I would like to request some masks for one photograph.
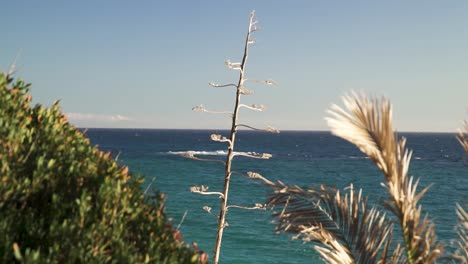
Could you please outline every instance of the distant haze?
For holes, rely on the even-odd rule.
[[[281,130],[328,130],[324,118],[331,103],[341,103],[340,96],[352,90],[389,98],[393,102],[395,126],[400,131],[455,131],[468,116],[468,1],[326,1],[107,1],[4,1],[0,21],[4,36],[0,42],[0,70],[7,70],[16,57],[16,76],[31,82],[34,102],[50,106],[57,99],[71,122],[81,127],[192,128],[229,128],[229,117],[192,112],[191,107],[201,104],[214,110],[233,110],[234,90],[227,88],[210,88],[207,82],[228,83],[237,82],[238,73],[223,66],[226,59],[236,62],[241,59],[250,10],[256,10],[261,30],[255,33],[257,43],[252,46],[247,67],[247,79],[275,79],[280,84],[275,87],[248,84],[255,94],[243,98],[245,104],[264,104],[268,109],[264,112],[241,111],[241,122],[261,127],[271,125]]]

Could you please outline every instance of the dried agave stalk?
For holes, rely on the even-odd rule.
[[[412,177],[408,177],[408,169],[412,152],[405,148],[405,137],[399,140],[394,132],[392,121],[392,111],[390,102],[384,98],[380,100],[376,98],[370,99],[363,95],[352,94],[344,97],[343,101],[347,111],[334,104],[329,111],[331,115],[327,120],[333,134],[354,144],[373,161],[384,174],[386,181],[383,185],[389,192],[391,199],[385,203],[386,207],[396,216],[400,223],[408,263],[433,263],[442,255],[443,246],[436,242],[435,229],[433,224],[427,217],[421,218],[421,206],[417,203],[428,189],[428,187],[417,193],[418,179],[415,183]]]
[[[217,114],[227,114],[232,117],[230,136],[228,137],[216,134],[211,135],[212,140],[218,142],[224,142],[228,144],[228,148],[226,161],[196,157],[194,153],[188,153],[184,154],[185,157],[196,160],[211,161],[222,163],[225,168],[223,192],[208,192],[208,186],[195,186],[191,188],[191,192],[207,195],[216,195],[220,197],[221,202],[217,233],[215,243],[213,258],[213,264],[217,264],[219,260],[224,229],[228,225],[226,221],[226,215],[229,208],[235,208],[251,210],[256,209],[265,210],[264,204],[256,204],[253,206],[228,205],[229,191],[231,175],[234,173],[243,175],[249,178],[254,178],[266,181],[260,174],[254,174],[258,177],[252,177],[248,174],[239,173],[232,170],[232,162],[235,156],[241,156],[258,159],[269,159],[273,155],[266,153],[238,153],[234,152],[236,135],[239,127],[245,127],[253,130],[279,133],[279,131],[270,127],[263,129],[256,128],[245,124],[239,124],[238,121],[240,108],[244,108],[256,111],[263,111],[266,109],[264,105],[252,104],[254,105],[246,105],[240,103],[241,96],[253,94],[253,91],[246,89],[244,85],[245,81],[251,81],[267,85],[275,85],[275,81],[269,80],[262,81],[256,80],[248,80],[245,76],[245,72],[249,51],[249,46],[256,41],[250,37],[258,29],[254,11],[252,11],[250,15],[248,30],[245,42],[243,58],[241,62],[232,62],[228,59],[225,64],[230,69],[239,71],[239,78],[237,84],[232,83],[228,84],[218,84],[210,81],[209,85],[216,88],[231,87],[236,89],[235,103],[233,112],[227,111],[219,111],[207,110],[203,105],[199,105],[192,108],[193,111]],[[211,214],[211,207],[205,206],[203,209]]]
[[[313,246],[327,263],[385,263],[392,235],[393,226],[385,216],[374,207],[369,209],[367,199],[362,198],[360,189],[358,193],[351,187],[348,193],[341,195],[339,191],[322,186],[316,189],[304,190],[297,186],[286,186],[280,182],[274,186],[274,194],[268,199],[268,205],[278,207],[281,211],[272,213],[278,220],[277,231],[297,234],[292,238],[301,239],[306,242],[314,242],[319,245]]]

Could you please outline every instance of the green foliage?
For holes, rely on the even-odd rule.
[[[184,244],[177,230],[174,230],[164,214],[164,203],[163,196],[159,194],[149,198],[144,196],[141,190],[143,179],[133,179],[126,168],[118,165],[111,156],[90,145],[89,139],[67,122],[66,118],[60,111],[57,102],[50,109],[39,105],[30,108],[31,97],[28,93],[29,85],[20,80],[16,82],[6,74],[0,74],[0,263],[20,262],[27,263],[190,263],[199,262],[204,255]]]

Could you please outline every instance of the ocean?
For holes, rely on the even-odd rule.
[[[210,134],[215,133],[228,136],[228,131],[202,130],[99,129],[87,129],[86,135],[103,150],[112,152],[121,164],[128,165],[133,175],[145,175],[147,185],[155,178],[150,190],[154,188],[166,194],[166,211],[175,226],[179,227],[187,243],[196,242],[200,248],[212,256],[220,202],[218,197],[191,193],[189,187],[196,185],[209,186],[209,191],[222,191],[224,169],[222,163],[196,161],[181,157],[181,153],[192,151],[200,156],[225,160],[226,144],[211,141]],[[273,181],[278,180],[305,188],[322,184],[341,189],[353,184],[355,188],[363,188],[363,196],[368,196],[371,203],[378,203],[387,198],[387,193],[380,183],[385,180],[381,172],[353,145],[326,132],[286,131],[276,134],[242,130],[238,132],[235,150],[241,152],[269,153],[274,156],[268,160],[263,160],[235,157],[232,170],[243,172],[254,171]],[[453,133],[399,133],[407,139],[407,147],[414,151],[409,174],[420,179],[419,190],[433,184],[421,201],[423,211],[435,222],[437,235],[450,249],[450,241],[457,237],[454,228],[456,222],[455,203],[468,204],[468,168],[466,156]],[[291,239],[290,235],[276,233],[270,210],[245,210],[230,208],[227,217],[228,226],[224,232],[220,263],[323,263],[310,244]],[[229,204],[251,206],[256,203],[264,203],[269,193],[268,188],[251,179],[232,175]],[[204,205],[212,207],[212,214],[203,210]],[[394,236],[400,235],[394,231]]]

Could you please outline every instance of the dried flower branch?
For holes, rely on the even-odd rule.
[[[208,192],[209,187],[207,186],[202,185],[200,186],[194,186],[190,187],[190,191],[194,193],[198,193],[204,195],[218,195],[221,200],[224,196],[224,194],[219,192]]]
[[[258,31],[262,29],[254,24],[253,25],[252,23],[253,27],[250,27],[250,31],[248,32],[252,33],[256,31]]]
[[[257,203],[253,206],[249,207],[245,206],[231,205],[227,206],[227,209],[231,208],[235,208],[249,210],[266,210],[266,206],[265,204],[261,204]]]
[[[263,181],[266,185],[270,186],[274,186],[275,184],[261,175],[261,174],[255,172],[249,171],[250,172],[246,172],[248,173],[246,174],[248,178],[255,179],[259,179]]]
[[[181,154],[182,157],[191,159],[201,161],[218,162],[223,164],[224,166],[225,164],[225,162],[221,160],[215,159],[202,158],[196,157],[194,153],[192,152],[188,152]]]
[[[210,188],[207,186],[202,185],[200,186],[194,186],[190,188],[190,191],[193,192],[205,192]]]
[[[240,88],[240,94],[243,95],[250,95],[254,94],[254,91],[253,90],[249,90],[244,88]]]
[[[211,138],[213,141],[222,142],[228,142],[231,146],[231,140],[223,136],[217,134],[213,134],[212,133]]]
[[[264,129],[252,127],[252,126],[244,124],[238,124],[237,127],[243,127],[258,131],[268,132],[273,133],[279,133],[281,132],[277,129],[273,127],[269,126],[268,127]]]
[[[207,212],[211,214],[211,212],[212,208],[208,206],[203,206],[203,208],[202,209]]]
[[[272,157],[272,155],[267,153],[263,153],[259,154],[255,153],[254,154],[242,153],[234,153],[233,156],[242,156],[251,158],[260,159],[268,159]]]
[[[250,105],[240,104],[239,107],[243,107],[256,111],[263,111],[267,108],[263,105],[259,105],[255,104]]]
[[[264,80],[247,79],[246,79],[245,80],[245,81],[249,81],[258,83],[263,84],[269,86],[273,85],[277,85],[277,82],[273,80],[270,79]]]
[[[235,174],[246,177],[250,179],[260,179],[265,185],[270,186],[275,186],[275,184],[271,181],[267,179],[260,174],[255,172],[249,171],[246,173],[239,172],[237,171],[231,171],[231,174]]]
[[[194,107],[193,106],[192,111],[201,112],[203,112],[215,114],[227,114],[232,115],[232,113],[228,111],[218,111],[208,110],[202,105],[198,105]]]
[[[238,70],[242,70],[241,63],[232,63],[229,59],[227,60],[226,60],[225,64],[229,69]]]
[[[209,82],[209,85],[216,88],[227,87],[233,87],[237,88],[237,85],[235,84],[225,84],[223,85],[217,84],[213,82]]]

